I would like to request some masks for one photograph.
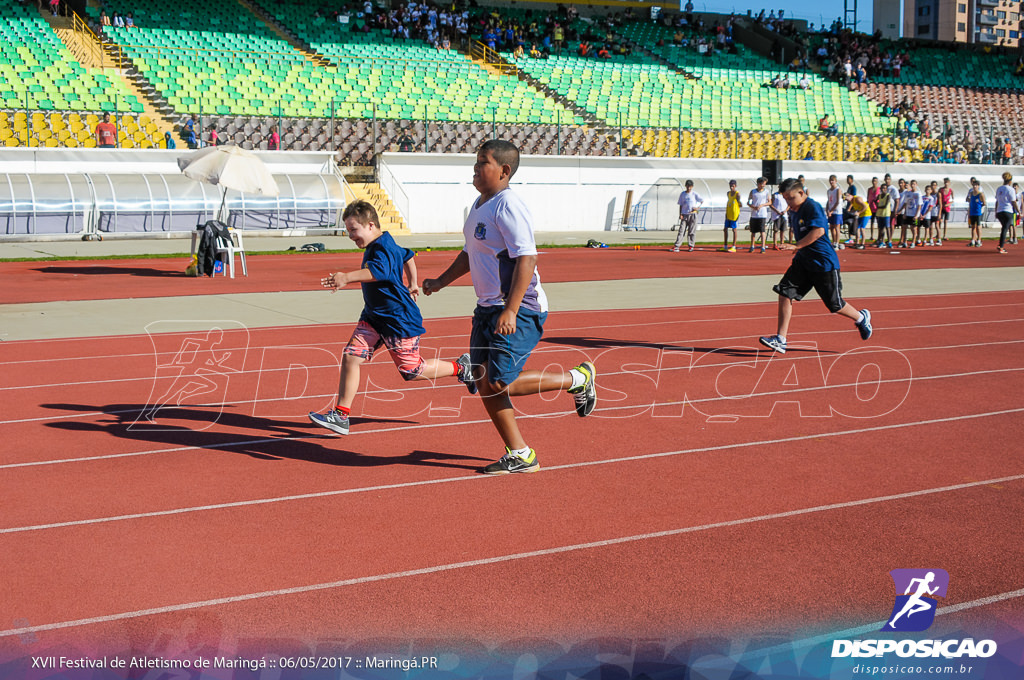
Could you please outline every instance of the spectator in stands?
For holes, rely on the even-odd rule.
[[[805,90],[811,88],[811,82],[808,77],[806,73],[803,73],[798,83],[798,87]]]
[[[863,64],[859,64],[856,68],[856,79],[858,84],[862,84],[866,83],[868,79],[866,70]]]
[[[117,141],[117,130],[115,124],[110,123],[110,113],[104,113],[102,122],[98,123],[95,130],[97,145],[100,148],[115,148]]]
[[[828,136],[833,136],[838,134],[838,126],[829,120],[829,115],[825,114],[819,121],[819,130]]]
[[[209,135],[209,140],[208,144],[211,146],[217,146],[222,145],[218,135],[215,125],[210,125],[208,129]]]
[[[122,28],[125,26],[123,17],[119,13],[115,11],[113,14],[112,21],[113,27],[118,28]]]
[[[165,144],[165,148],[170,149],[176,149],[176,144],[173,138],[169,132],[165,132],[164,136]]]
[[[125,18],[125,27],[129,29],[135,28],[133,17],[133,15],[130,11]]]
[[[414,142],[407,129],[403,129],[402,133],[397,141],[398,145],[398,150],[401,152],[413,152]]]
[[[187,143],[189,149],[194,149],[198,148],[197,132],[196,129],[198,125],[198,118],[196,114],[192,114],[191,118],[186,123],[182,131],[183,140]]]
[[[280,137],[277,126],[273,126],[267,139],[267,150],[280,150]]]
[[[930,130],[931,132],[930,122],[927,115],[922,115],[920,120],[918,124],[919,133],[922,138],[926,138],[930,137]]]
[[[1012,154],[1012,145],[1009,138],[1005,138],[1003,143],[1002,160],[1002,165],[1009,165],[1011,160]]]
[[[49,5],[51,13],[54,17],[58,16],[59,10],[59,6],[60,0],[49,0]]]
[[[910,133],[910,134],[905,143],[905,149],[913,151],[919,149],[919,144],[915,133]]]
[[[985,139],[981,145],[980,154],[980,159],[982,164],[990,164],[992,161],[992,151],[991,146],[988,139]]]
[[[101,25],[107,27],[111,26],[111,22],[109,17],[105,11],[101,11],[100,20]]]

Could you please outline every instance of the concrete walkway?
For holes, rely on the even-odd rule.
[[[70,301],[0,305],[0,341],[144,334],[155,322],[173,322],[178,329],[192,321],[207,329],[211,321],[250,328],[356,322],[363,305],[361,293],[353,288],[330,295],[322,291],[277,292],[153,298]],[[756,276],[692,277],[553,283],[545,284],[552,312],[694,306],[714,304],[773,303],[776,299],[770,288],[779,279],[779,274]],[[873,298],[898,296],[1024,290],[1024,267],[936,270],[904,270],[877,272],[848,272],[843,275],[844,288],[856,305]],[[430,297],[421,296],[419,302],[424,318],[470,317],[476,300],[471,286],[454,286]],[[821,307],[816,299],[806,303]]]
[[[57,257],[101,258],[119,256],[148,255],[180,255],[190,253],[191,239],[189,234],[180,232],[175,234],[106,235],[103,241],[82,241],[78,239],[42,240],[26,241],[0,240],[0,260],[25,258],[46,259]],[[610,245],[645,245],[675,242],[676,231],[596,231],[544,232],[536,234],[538,245],[582,246],[592,239]],[[279,233],[246,232],[244,242],[247,252],[264,252],[283,251],[291,247],[298,249],[305,243],[322,242],[328,250],[355,250],[355,246],[344,233],[297,236],[286,236]],[[438,234],[400,234],[395,239],[403,246],[414,249],[433,248],[460,248],[464,242],[461,232]],[[723,234],[721,228],[709,228],[706,224],[697,234],[698,243],[720,244]],[[952,227],[947,231],[950,238],[969,238],[969,230],[965,227]],[[749,242],[749,232],[741,230],[737,234],[740,244]],[[998,237],[998,230],[985,229],[985,237],[990,238],[993,231]]]

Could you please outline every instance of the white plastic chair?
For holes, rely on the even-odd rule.
[[[233,228],[229,228],[230,237],[226,238],[222,237],[217,238],[215,244],[215,251],[217,258],[224,262],[225,273],[229,275],[231,278],[235,278],[235,254],[239,256],[243,275],[248,276],[247,272],[246,259],[243,240],[241,232],[237,231]]]

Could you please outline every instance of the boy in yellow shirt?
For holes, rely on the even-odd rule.
[[[740,195],[736,188],[737,184],[736,180],[730,180],[729,185],[729,190],[727,194],[725,217],[723,251],[732,253],[736,253],[736,230],[742,207]],[[729,244],[730,234],[731,232],[731,247]]]

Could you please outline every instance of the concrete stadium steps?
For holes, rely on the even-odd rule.
[[[351,183],[347,184],[353,195],[345,197],[349,202],[360,199],[365,200],[373,205],[381,222],[381,228],[395,235],[403,235],[411,233],[387,192],[376,183]]]

